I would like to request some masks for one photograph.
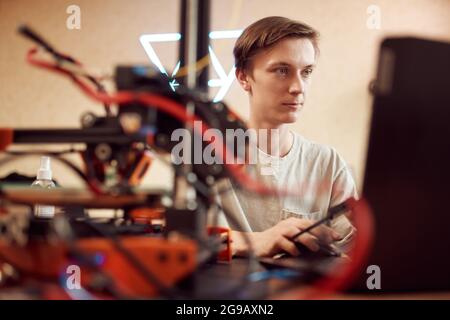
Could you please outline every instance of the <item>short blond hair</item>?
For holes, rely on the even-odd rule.
[[[307,24],[284,17],[276,16],[271,16],[259,20],[247,27],[236,41],[233,51],[236,68],[244,70],[247,69],[249,60],[257,53],[264,49],[272,46],[279,41],[285,38],[306,38],[311,41],[315,50],[315,56],[317,57],[319,50],[318,46],[319,34],[318,32]]]

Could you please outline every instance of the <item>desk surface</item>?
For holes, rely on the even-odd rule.
[[[300,282],[302,281],[272,279],[265,281],[251,281],[242,286],[242,278],[248,271],[248,261],[245,259],[233,259],[232,263],[210,265],[200,272],[197,278],[201,284],[200,293],[208,294],[208,290],[217,290],[217,288],[224,290],[241,285],[241,291],[237,292],[233,292],[232,296],[226,298],[239,299],[269,299],[273,298],[280,299],[298,299],[302,297],[301,293],[309,288]],[[370,292],[366,293],[338,293],[321,295],[318,297],[322,299],[343,300],[364,300],[368,299],[373,300],[383,299],[390,300],[428,300],[432,299],[441,300],[450,300],[450,291],[445,291],[441,292],[413,292],[391,293]],[[261,265],[257,265],[252,272],[263,272],[268,269]]]
[[[197,299],[285,299],[293,300],[300,299],[309,288],[297,280],[264,279],[259,281],[249,281],[248,275],[251,270],[253,274],[266,272],[267,268],[260,264],[254,265],[252,269],[249,269],[249,261],[245,259],[233,259],[231,263],[226,263],[210,264],[202,267],[187,281],[179,285],[180,289],[183,289],[192,294],[192,298]],[[445,292],[419,292],[397,293],[375,293],[360,294],[338,293],[316,296],[314,298],[333,300],[376,300],[380,299],[395,300],[428,300],[432,299],[443,300],[450,300],[450,291]],[[18,288],[11,288],[8,290],[0,290],[0,299],[12,299],[17,300],[40,299],[36,296],[37,292],[32,292]],[[52,290],[56,290],[58,285],[54,284]]]

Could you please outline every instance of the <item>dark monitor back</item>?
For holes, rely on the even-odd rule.
[[[374,213],[376,225],[376,236],[373,249],[368,262],[358,280],[353,286],[352,291],[367,291],[366,279],[371,275],[365,272],[368,265],[376,265],[380,267],[381,291],[389,292],[450,290],[450,87],[450,44],[411,38],[387,39],[381,44],[366,165],[363,192],[363,196],[369,203]]]

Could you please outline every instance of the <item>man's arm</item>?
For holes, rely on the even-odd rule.
[[[294,235],[308,227],[315,222],[309,220],[296,218],[290,218],[280,222],[274,226],[262,232],[244,232],[232,231],[231,235],[232,239],[232,252],[233,256],[247,256],[252,249],[254,254],[259,257],[271,257],[278,253],[285,252],[293,256],[298,256],[299,252],[295,244],[291,239]],[[328,244],[341,239],[341,236],[330,228],[324,225],[313,229],[311,232],[302,235],[295,240],[303,244],[312,251],[319,251],[319,242]],[[249,245],[250,241],[251,247]]]
[[[331,207],[342,203],[346,200],[352,197],[357,199],[358,196],[354,180],[348,168],[343,160],[338,155],[338,165],[339,169],[333,180],[332,192],[330,204]],[[347,252],[351,249],[352,241],[355,235],[356,230],[352,224],[346,216],[343,215],[331,220],[330,227],[341,236],[341,240],[334,243],[342,252]]]

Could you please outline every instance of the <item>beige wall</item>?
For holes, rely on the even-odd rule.
[[[282,15],[309,23],[321,32],[321,55],[308,99],[307,107],[293,128],[312,140],[334,146],[344,157],[353,169],[359,189],[362,183],[368,128],[371,109],[371,99],[368,92],[368,83],[374,76],[378,45],[383,37],[389,35],[413,35],[436,39],[450,40],[450,1],[446,0],[307,0],[254,0],[238,1],[212,0],[212,30],[240,29],[260,18],[269,15]],[[179,1],[107,0],[50,1],[0,0],[0,127],[78,127],[80,114],[88,109],[102,113],[101,107],[86,98],[66,80],[56,76],[31,67],[24,62],[24,56],[31,43],[17,35],[16,30],[19,23],[25,22],[36,28],[58,48],[77,57],[87,65],[111,72],[118,63],[148,63],[148,59],[139,43],[139,35],[146,33],[178,32]],[[225,99],[234,109],[244,117],[248,116],[248,105],[246,97],[235,81]],[[232,65],[232,40],[221,40],[213,43],[220,60],[227,72]],[[76,3],[81,9],[81,30],[70,30],[66,29],[66,7]],[[159,44],[156,49],[170,71],[176,62],[177,53],[173,44]],[[369,16],[366,11],[370,4],[378,5],[381,10],[381,30],[371,30],[365,25]],[[156,185],[169,186],[168,172],[163,172],[157,165],[145,181]],[[21,162],[13,167],[29,174],[34,172],[37,163],[35,159]],[[69,184],[76,181],[58,167],[56,176]]]

